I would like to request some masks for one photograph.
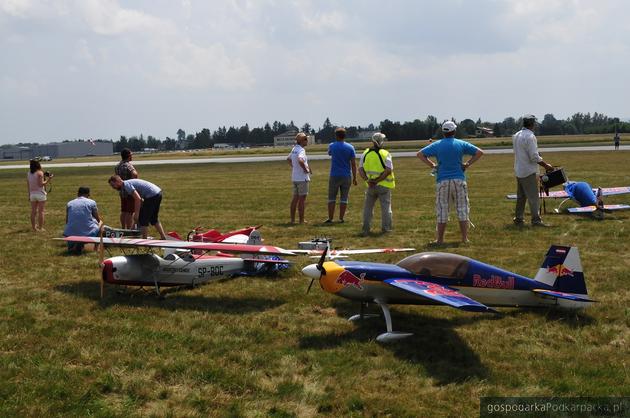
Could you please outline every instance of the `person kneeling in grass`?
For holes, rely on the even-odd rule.
[[[65,236],[97,236],[102,226],[102,221],[99,214],[96,202],[89,198],[90,194],[90,188],[82,185],[78,190],[77,197],[67,203],[66,212],[66,223],[63,234]],[[76,242],[68,242],[67,244],[69,253],[80,254],[85,244]]]

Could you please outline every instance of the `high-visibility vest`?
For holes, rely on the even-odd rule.
[[[386,170],[385,161],[389,155],[388,151],[384,149],[377,150],[369,148],[364,151],[363,158],[363,168],[367,175],[368,179],[376,179]],[[378,183],[378,185],[390,188],[395,188],[395,180],[393,170],[386,178]]]

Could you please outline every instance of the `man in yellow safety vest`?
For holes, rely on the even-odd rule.
[[[370,225],[376,200],[379,200],[381,207],[381,216],[382,232],[385,233],[392,231],[392,219],[391,198],[392,190],[395,186],[392,157],[390,153],[382,147],[387,137],[383,134],[377,131],[372,137],[372,147],[365,150],[360,160],[359,169],[359,173],[365,182],[367,186],[363,211],[363,220],[362,235],[367,236],[370,231]]]

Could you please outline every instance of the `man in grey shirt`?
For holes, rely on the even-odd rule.
[[[114,174],[108,181],[111,187],[117,190],[122,190],[128,195],[132,196],[135,203],[134,207],[133,220],[140,227],[142,238],[147,238],[147,232],[149,223],[154,226],[160,235],[161,240],[167,239],[162,226],[158,219],[159,210],[162,198],[162,192],[160,188],[154,184],[144,180],[138,179],[122,180],[120,176]]]
[[[545,162],[538,152],[537,140],[532,130],[535,126],[536,120],[535,116],[531,115],[526,115],[522,117],[523,124],[523,128],[513,136],[513,147],[515,160],[514,167],[517,183],[517,199],[515,211],[514,224],[523,226],[524,220],[525,205],[528,200],[531,214],[531,221],[533,226],[548,226],[542,222],[540,215],[540,200],[537,175],[539,165],[544,167],[548,171],[553,170],[553,166]]]

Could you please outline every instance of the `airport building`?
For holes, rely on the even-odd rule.
[[[295,145],[295,137],[299,131],[296,129],[291,129],[287,131],[274,137],[274,147],[291,146]],[[315,143],[315,135],[307,135],[307,145],[311,145]]]
[[[95,141],[71,141],[45,144],[28,147],[9,147],[0,149],[0,157],[3,159],[26,160],[38,157],[50,157],[54,159],[58,158],[71,157],[96,156],[108,156],[113,154],[113,141],[93,140]]]

